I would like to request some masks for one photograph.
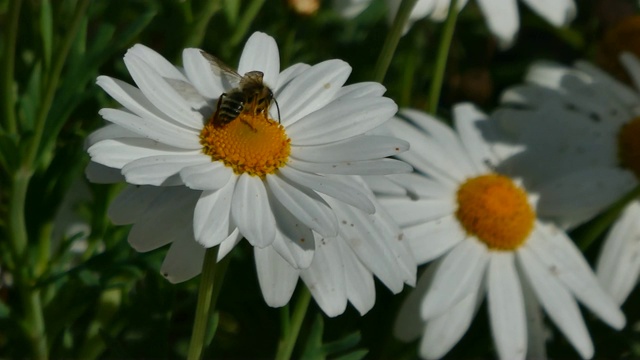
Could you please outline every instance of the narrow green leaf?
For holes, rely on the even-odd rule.
[[[366,349],[357,349],[347,354],[333,358],[336,360],[360,360],[365,358],[369,351]]]
[[[52,9],[51,4],[49,0],[42,0],[40,10],[40,33],[42,42],[42,46],[43,56],[46,68],[49,69],[51,64],[52,49],[53,35],[53,30]]]
[[[325,350],[322,345],[322,340],[324,329],[324,324],[323,320],[322,315],[318,314],[311,328],[306,341],[301,357],[302,359],[317,360],[326,359],[326,354]]]
[[[233,0],[224,0],[223,6],[225,15],[229,23],[232,28],[237,24],[240,8],[241,1]]]

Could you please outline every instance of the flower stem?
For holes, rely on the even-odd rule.
[[[374,81],[382,83],[384,79],[396,49],[412,10],[417,1],[418,0],[403,0],[400,5],[390,30],[387,34],[384,44],[376,64],[374,74]]]
[[[38,152],[45,128],[47,117],[53,102],[62,71],[73,42],[78,35],[79,29],[90,2],[90,0],[80,0],[76,6],[76,10],[70,22],[70,25],[59,49],[56,53],[56,57],[53,63],[52,71],[47,79],[43,98],[37,113],[33,137],[27,149],[24,164],[32,169],[37,166],[35,163],[38,157]],[[49,134],[52,136],[58,136],[55,134]]]
[[[306,287],[303,287],[298,297],[291,320],[287,319],[286,322],[282,325],[284,329],[289,331],[283,331],[282,338],[279,344],[277,353],[275,357],[276,360],[286,360],[290,359],[294,349],[310,301],[311,295],[309,291]]]
[[[578,228],[574,233],[575,238],[578,239],[577,242],[580,249],[584,251],[588,249],[597,238],[608,229],[613,222],[619,217],[621,213],[631,201],[638,200],[640,197],[640,184],[612,205],[603,213],[596,218],[583,228]]]
[[[220,0],[209,0],[204,2],[202,9],[197,10],[198,15],[194,17],[194,22],[190,24],[184,45],[185,48],[190,47],[199,47],[202,43],[209,23],[214,14],[221,8]],[[189,14],[191,14],[191,10],[189,10]]]
[[[13,85],[14,76],[16,43],[19,18],[22,0],[15,0],[10,2],[8,14],[8,23],[6,26],[4,51],[3,55],[4,61],[2,66],[0,78],[2,83],[1,87],[2,99],[2,113],[4,120],[4,125],[9,133],[13,134],[17,133],[17,127],[15,111],[15,97]]]
[[[47,344],[44,320],[39,290],[34,288],[31,273],[31,268],[27,265],[29,257],[27,245],[28,237],[25,221],[25,201],[30,177],[30,173],[21,167],[13,178],[9,202],[9,237],[12,259],[17,266],[13,271],[13,276],[25,313],[23,322],[28,340],[31,344],[31,351],[34,359],[47,359]]]
[[[439,44],[439,46],[430,89],[428,101],[428,112],[435,115],[438,107],[440,95],[450,47],[458,15],[457,0],[451,0],[449,7],[448,14]]]
[[[197,305],[192,333],[188,353],[187,359],[192,360],[197,360],[201,359],[203,353],[209,320],[212,315],[212,311],[213,300],[217,299],[217,292],[218,294],[221,286],[216,286],[216,275],[218,246],[206,250],[205,257],[200,278],[200,283],[198,293]]]

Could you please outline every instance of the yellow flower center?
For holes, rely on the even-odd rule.
[[[524,243],[533,228],[535,217],[535,213],[529,204],[525,192],[514,184],[510,178],[495,174],[488,174],[469,179],[458,188],[457,195],[458,208],[455,215],[468,234],[476,237],[488,245],[489,249],[500,250],[514,250]]]
[[[632,120],[621,127],[618,136],[618,156],[621,166],[633,172],[636,177],[640,179],[640,117],[637,117]]]
[[[213,161],[221,161],[227,166],[232,168],[237,175],[247,173],[253,176],[263,177],[274,172],[287,163],[290,152],[290,140],[287,136],[284,127],[276,121],[269,119],[262,113],[254,114],[248,111],[243,111],[237,118],[223,125],[214,125],[212,120],[205,125],[200,135],[203,152],[211,157]]]

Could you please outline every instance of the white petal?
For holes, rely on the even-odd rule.
[[[359,260],[348,246],[341,241],[336,241],[343,259],[345,273],[345,285],[348,299],[351,303],[358,311],[362,316],[366,313],[374,306],[376,298],[374,281],[371,273]]]
[[[168,279],[171,283],[179,283],[193,278],[201,272],[206,249],[199,244],[190,236],[186,236],[177,239],[171,246],[164,260],[160,270],[164,277]]]
[[[286,164],[299,170],[311,173],[328,174],[353,175],[384,175],[410,172],[414,169],[410,165],[402,161],[387,158],[374,160],[368,160],[349,162],[315,163],[298,160],[291,157]]]
[[[104,140],[96,143],[87,150],[93,161],[100,164],[113,168],[120,169],[129,163],[142,158],[165,155],[166,156],[177,156],[182,155],[187,156],[199,153],[195,151],[186,151],[169,146],[161,144],[149,139],[135,138],[120,138],[112,140]]]
[[[267,192],[264,184],[260,178],[251,176],[245,173],[239,176],[232,199],[231,212],[234,220],[243,236],[254,246],[263,248],[271,244],[275,238],[276,230],[276,221],[270,207]]]
[[[335,211],[339,221],[341,239],[345,241],[364,265],[388,287],[392,292],[397,293],[401,291],[405,282],[411,284],[415,283],[416,271],[415,261],[404,241],[400,241],[403,237],[400,230],[382,208],[377,208],[375,214],[370,215],[352,207],[330,199],[330,204]]]
[[[287,261],[295,268],[306,268],[310,266],[316,246],[314,235],[311,229],[303,223],[295,216],[278,200],[269,187],[266,187],[269,195],[269,200],[274,216],[277,220],[277,233],[273,245],[275,250]]]
[[[104,89],[108,94],[122,105],[128,110],[141,118],[145,118],[151,121],[163,123],[167,122],[190,131],[199,131],[202,127],[202,123],[189,124],[178,121],[168,116],[152,104],[139,89],[122,81],[105,76],[99,76],[97,80],[97,85]]]
[[[406,117],[429,134],[431,139],[436,142],[442,148],[449,158],[455,159],[455,164],[462,169],[464,173],[470,174],[480,170],[475,168],[460,139],[459,135],[455,133],[452,129],[441,121],[425,113],[411,109],[403,109],[399,114]]]
[[[210,99],[217,99],[224,91],[222,84],[221,79],[215,75],[211,68],[212,65],[209,62],[202,54],[200,49],[193,48],[183,49],[182,59],[185,71],[191,82],[198,91],[204,96]]]
[[[328,60],[315,65],[305,70],[290,81],[285,88],[280,91],[277,100],[281,105],[282,122],[288,128],[293,124],[303,117],[325,106],[334,98],[336,94],[347,79],[351,71],[351,67],[343,61],[339,60]]]
[[[534,293],[526,279],[522,278],[521,284],[523,292],[523,296],[525,303],[525,308],[527,319],[527,333],[528,337],[527,342],[527,358],[532,359],[547,359],[546,343],[547,337],[547,325],[545,324],[543,311]],[[522,272],[520,271],[520,276],[522,276]]]
[[[180,176],[185,185],[192,189],[213,191],[219,189],[226,184],[231,176],[234,176],[233,170],[226,166],[220,161],[211,162],[210,160],[199,164],[188,166],[184,166],[180,171]]]
[[[531,237],[525,244],[549,270],[549,276],[559,279],[576,297],[582,303],[605,322],[616,329],[621,329],[625,324],[625,318],[618,306],[609,295],[605,293],[579,249],[575,245],[563,232],[555,228],[538,223]]]
[[[188,149],[192,150],[201,148],[199,141],[199,132],[181,127],[168,122],[145,118],[120,110],[104,108],[99,111],[99,114],[106,120],[119,125],[138,134],[142,137],[157,141],[161,143],[183,149]]]
[[[145,213],[149,206],[165,189],[152,186],[128,186],[110,203],[108,210],[108,216],[115,225],[122,225],[136,223]]]
[[[102,184],[111,184],[121,182],[125,180],[121,173],[119,169],[108,167],[98,163],[91,161],[85,169],[85,176],[90,182]]]
[[[261,71],[265,75],[263,80],[266,85],[272,88],[276,87],[278,75],[280,71],[280,61],[278,47],[274,39],[270,36],[261,32],[254,32],[247,41],[244,47],[238,66],[238,73],[244,76],[247,72],[254,71]]]
[[[560,27],[570,22],[576,16],[576,6],[573,0],[523,0],[529,7],[556,27]]]
[[[640,204],[637,200],[628,204],[621,215],[615,222],[605,240],[598,259],[596,271],[599,282],[618,304],[622,304],[627,298],[637,284],[640,273],[640,232]]]
[[[560,217],[579,213],[584,221],[602,211],[633,188],[637,183],[635,176],[629,171],[618,168],[588,168],[575,171],[563,176],[558,177],[537,187],[536,192],[540,193],[540,199],[537,205],[537,210],[541,216]]]
[[[467,150],[467,153],[475,164],[475,168],[482,172],[490,170],[491,166],[498,164],[500,160],[492,149],[488,140],[493,138],[494,131],[491,123],[484,114],[473,105],[467,103],[459,104],[454,107],[454,117],[456,128],[459,134],[463,144]]]
[[[124,61],[133,79],[143,93],[150,101],[157,108],[175,121],[191,128],[197,129],[202,127],[203,121],[202,115],[196,110],[169,84],[168,80],[162,77],[155,69],[151,68],[139,57],[130,51],[125,54]]]
[[[408,191],[403,186],[399,185],[386,176],[377,176],[364,176],[363,179],[367,184],[367,185],[376,195],[385,196],[408,196]]]
[[[302,63],[297,63],[290,66],[281,72],[278,77],[278,82],[274,90],[277,99],[281,91],[294,79],[312,66]]]
[[[312,146],[292,146],[291,153],[295,158],[311,162],[345,161],[371,160],[396,155],[409,149],[409,143],[403,140],[387,136],[372,136],[364,135],[328,144],[324,144]]]
[[[420,316],[420,309],[422,300],[427,292],[432,281],[437,268],[437,264],[432,264],[426,267],[419,278],[415,288],[410,291],[409,295],[405,298],[397,315],[395,321],[393,328],[393,333],[395,337],[404,342],[410,342],[416,340],[423,334],[426,323]]]
[[[381,205],[385,207],[390,214],[398,224],[402,228],[436,220],[456,212],[457,205],[450,199],[420,199],[414,200],[407,198],[380,198],[379,201]]]
[[[549,270],[542,267],[534,255],[525,247],[521,247],[517,252],[517,258],[520,266],[520,270],[525,274],[529,284],[546,312],[556,325],[578,351],[583,358],[587,359],[592,357],[594,351],[592,343],[576,302],[572,296],[563,285],[558,282],[554,277],[550,276]]]
[[[469,173],[464,170],[465,166],[459,166],[455,158],[451,157],[449,150],[440,146],[438,142],[431,136],[419,130],[419,129],[405,121],[393,119],[391,125],[394,135],[407,141],[411,144],[411,150],[400,154],[398,158],[406,161],[420,171],[439,180],[444,177],[450,180],[461,181],[474,173]]]
[[[294,268],[279,255],[270,245],[264,248],[254,247],[254,254],[259,284],[266,303],[272,307],[280,307],[286,305],[289,301],[295,289],[298,279],[298,270]]]
[[[353,181],[346,181],[340,177],[315,175],[315,174],[299,171],[291,167],[284,167],[280,169],[280,174],[292,182],[309,188],[313,190],[327,195],[358,208],[369,213],[375,212],[375,207],[368,195],[361,191]]]
[[[89,135],[86,142],[85,148],[89,148],[93,145],[100,141],[107,140],[125,138],[141,138],[137,133],[116,124],[109,124],[103,127],[96,130]]]
[[[225,256],[229,254],[242,238],[242,237],[238,229],[234,228],[230,235],[224,240],[220,243],[217,257],[217,261],[220,262]]]
[[[341,140],[362,134],[384,123],[397,111],[397,106],[393,101],[387,98],[369,98],[337,99],[326,106],[309,114],[287,127],[287,132],[291,139],[291,145],[317,145]]]
[[[513,42],[519,27],[519,17],[516,0],[478,0],[478,4],[485,17],[488,26],[491,32],[498,38],[500,46],[503,48],[509,47]]]
[[[335,98],[346,98],[353,99],[351,98],[370,97],[380,97],[386,92],[386,88],[382,85],[376,82],[361,82],[359,83],[351,84],[343,87],[336,93]]]
[[[162,155],[145,157],[130,162],[122,168],[122,173],[125,177],[128,183],[143,185],[153,185],[158,186],[183,184],[179,176],[180,171],[186,166],[205,163],[207,162],[207,158],[201,154],[193,154],[191,155]]]
[[[196,239],[200,243],[207,248],[215,246],[219,244],[226,239],[231,234],[230,218],[232,199],[234,195],[235,179],[233,176],[226,185],[219,190],[215,191],[203,191],[198,201],[194,212],[193,227]]]
[[[275,198],[298,219],[307,226],[325,237],[336,237],[338,233],[336,217],[332,210],[320,196],[314,192],[303,187],[288,183],[287,181],[276,175],[268,175],[266,179],[270,189],[273,193]]]
[[[155,51],[144,45],[140,44],[136,44],[127,51],[138,57],[150,67],[156,70],[159,75],[163,77],[177,80],[186,81],[186,79],[182,73],[172,64],[162,56]]]
[[[347,297],[345,281],[345,270],[339,248],[335,243],[336,239],[326,239],[325,242],[319,243],[311,266],[307,269],[301,270],[300,276],[305,283],[319,307],[324,311],[327,316],[334,317],[343,313],[346,307],[347,301]]]
[[[426,324],[424,334],[420,344],[419,352],[421,356],[430,359],[435,359],[444,356],[462,337],[468,329],[472,321],[480,301],[479,297],[480,293],[478,283],[474,289],[446,312],[430,320]]]
[[[460,243],[452,249],[439,265],[431,287],[422,304],[421,311],[421,315],[423,319],[429,319],[440,315],[448,311],[453,306],[477,289],[478,284],[482,281],[487,263],[489,258],[489,253],[485,246],[475,239],[469,239]]]
[[[192,230],[193,214],[194,209],[200,193],[196,191],[190,191],[182,187],[169,187],[163,189],[147,207],[140,217],[134,224],[129,233],[128,240],[131,245],[136,251],[143,252],[149,251],[177,240],[178,238],[187,236],[191,241],[195,241]],[[138,192],[137,195],[142,195],[142,192]]]
[[[503,359],[524,359],[527,352],[527,336],[523,294],[515,266],[513,252],[492,252],[487,273],[487,294],[492,333],[499,357]]]
[[[459,184],[451,183],[452,182],[442,183],[418,173],[409,173],[407,174],[397,174],[385,177],[386,178],[403,187],[411,197],[439,199],[448,198],[452,199],[457,191]]]
[[[414,256],[418,264],[423,264],[439,257],[467,238],[467,235],[460,225],[454,214],[438,219],[404,229],[405,236],[412,250]]]

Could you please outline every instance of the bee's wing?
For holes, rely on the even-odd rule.
[[[243,77],[240,75],[233,69],[225,64],[220,60],[214,56],[205,52],[201,50],[201,54],[207,59],[211,66],[212,71],[222,79],[222,83],[225,89],[235,88],[238,87]]]

